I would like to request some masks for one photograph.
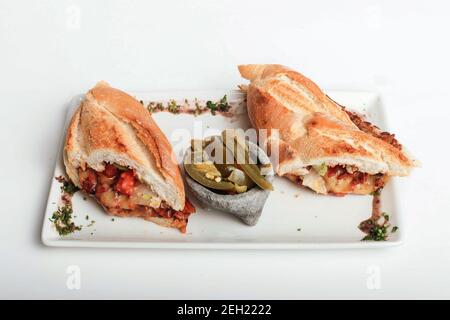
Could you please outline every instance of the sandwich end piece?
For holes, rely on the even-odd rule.
[[[245,65],[240,65],[239,64],[238,69],[242,77],[248,80],[252,81],[260,77],[264,71],[267,65],[265,64],[247,64]]]
[[[87,179],[107,181],[103,178],[106,164],[117,165],[131,169],[140,183],[151,188],[153,192],[168,205],[165,209],[169,207],[176,211],[182,211],[185,207],[185,195],[184,186],[180,171],[169,142],[163,133],[139,102],[126,93],[112,87],[104,81],[100,81],[86,94],[85,98],[72,118],[66,133],[63,158],[67,175],[79,188]],[[102,188],[99,194],[106,194],[104,189],[108,191],[114,189],[119,177],[114,174],[114,183],[108,180],[108,187]],[[163,216],[156,220],[160,222],[165,219],[179,221],[174,218],[167,218]],[[103,196],[102,200],[108,200],[107,196]],[[95,175],[89,176],[89,172]]]

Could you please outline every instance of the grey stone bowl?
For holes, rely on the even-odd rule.
[[[256,186],[243,193],[231,195],[224,195],[216,193],[208,189],[194,180],[186,173],[186,180],[189,191],[199,200],[202,205],[216,209],[225,212],[229,213],[239,218],[245,223],[250,226],[256,225],[260,217],[266,201],[269,195],[270,191],[262,189]],[[269,164],[270,160],[264,151],[254,143],[248,141],[249,147],[249,152],[258,156],[258,160],[263,164]],[[272,183],[274,176],[273,168],[271,167],[267,175],[264,176],[266,180]],[[190,150],[188,149],[185,154],[185,159],[190,156]]]

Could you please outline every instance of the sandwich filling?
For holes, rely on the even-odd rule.
[[[165,219],[165,224],[168,223],[170,227],[177,228],[184,233],[188,222],[189,215],[195,212],[196,210],[186,197],[185,208],[181,211],[177,211],[173,209],[147,186],[138,179],[133,169],[106,163],[104,171],[100,172],[88,167],[84,171],[81,167],[78,170],[80,185],[85,192],[95,197],[100,204],[112,215],[140,217],[152,221],[156,218],[161,218]]]
[[[361,194],[369,194],[378,190],[384,187],[388,180],[388,176],[383,174],[370,174],[359,171],[355,167],[342,165],[328,166],[324,164],[320,166],[307,166],[308,174],[302,175],[286,174],[286,177],[298,184],[306,186],[319,193],[325,194],[329,193],[337,195],[343,195],[348,193]]]
[[[370,174],[359,171],[357,167],[346,165],[340,165],[328,166],[324,163],[319,166],[307,166],[308,173],[304,175],[286,174],[287,178],[294,182],[308,187],[319,193],[325,194],[329,193],[337,195],[344,195],[348,193],[361,194],[370,194],[382,189],[389,180],[389,176],[381,173],[377,174]],[[395,148],[402,150],[402,145],[398,142],[393,134],[381,131],[378,127],[365,120],[362,116],[354,112],[347,110],[344,106],[339,105],[347,114],[351,120],[360,130],[373,136],[391,145]]]

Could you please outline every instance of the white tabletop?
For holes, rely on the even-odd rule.
[[[0,298],[269,298],[450,298],[450,187],[447,181],[446,163],[450,155],[447,138],[450,115],[448,83],[450,46],[446,37],[450,26],[448,15],[450,5],[443,1],[382,1],[376,6],[373,1],[239,1],[151,1],[1,1],[0,9],[0,141],[1,149],[0,194],[2,199],[0,245]],[[298,69],[324,87],[331,89],[366,90],[379,92],[388,110],[389,124],[398,137],[424,164],[408,178],[399,178],[401,208],[406,214],[401,227],[406,236],[404,245],[392,249],[325,251],[179,251],[73,249],[47,248],[40,243],[40,234],[44,209],[68,100],[103,79],[120,88],[132,91],[233,88],[242,82],[236,68],[238,63],[282,63]],[[71,280],[79,271],[81,281],[79,286]]]

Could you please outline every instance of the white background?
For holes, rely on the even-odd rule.
[[[448,175],[450,109],[449,100],[450,45],[448,41],[450,5],[445,1],[103,1],[10,1],[0,0],[0,162],[1,229],[0,234],[0,298],[365,298],[450,298],[450,191]],[[132,91],[234,88],[241,80],[235,66],[240,63],[281,63],[296,68],[327,89],[368,90],[379,92],[388,110],[389,123],[399,138],[424,164],[408,178],[399,179],[401,205],[405,218],[401,227],[406,236],[405,245],[391,249],[332,251],[183,251],[60,249],[43,247],[39,237],[46,200],[68,100],[74,95],[85,91],[101,78],[120,88]],[[66,269],[71,265],[80,266],[81,290],[68,290]],[[378,274],[381,282],[372,281]]]

